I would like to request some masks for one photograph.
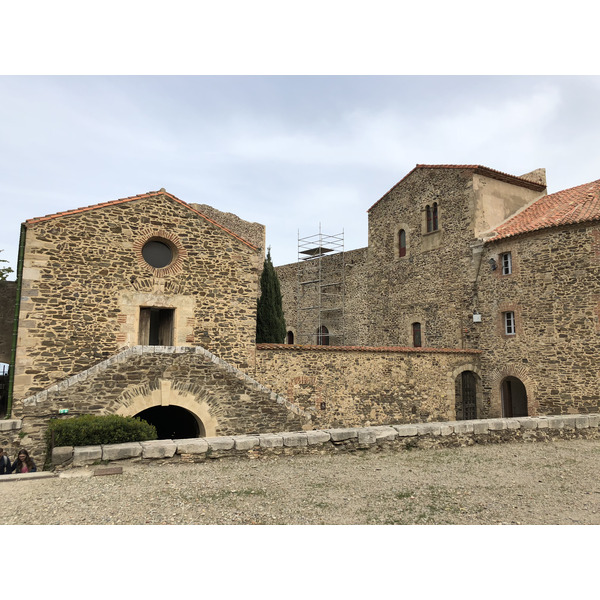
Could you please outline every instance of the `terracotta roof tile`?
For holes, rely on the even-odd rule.
[[[480,165],[463,165],[441,164],[436,165],[419,164],[397,183],[366,211],[371,211],[378,203],[405,180],[415,171],[419,169],[449,169],[470,170],[476,173],[495,179],[511,183],[534,190],[543,191],[546,187],[545,185],[532,181],[524,177],[515,176]]]
[[[589,183],[584,184],[542,197],[511,218],[495,229],[496,235],[488,240],[493,241],[552,227],[600,220],[600,179]]]
[[[258,350],[267,350],[271,349],[293,351],[349,352],[375,352],[420,353],[466,353],[470,354],[483,352],[479,350],[467,349],[436,348],[387,346],[383,347],[359,346],[337,346],[315,345],[283,344],[270,344],[264,343],[255,345]]]
[[[158,191],[152,191],[147,193],[106,202],[52,214],[41,217],[29,219],[25,221],[26,228],[38,223],[56,218],[78,214],[89,211],[122,204],[161,195],[166,196],[185,207],[234,237],[252,249],[257,250],[258,248],[252,244],[210,218],[177,197],[162,189]]]

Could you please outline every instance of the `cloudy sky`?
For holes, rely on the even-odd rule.
[[[26,219],[164,188],[186,202],[207,204],[267,226],[267,241],[276,265],[297,260],[297,238],[317,233],[334,234],[344,232],[346,250],[367,245],[367,209],[418,163],[479,164],[517,175],[545,166],[550,193],[600,178],[600,76],[365,76],[0,76],[0,196],[2,203],[0,242],[4,257],[15,268],[20,223]]]

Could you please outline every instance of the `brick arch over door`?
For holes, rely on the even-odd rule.
[[[527,397],[527,410],[529,416],[538,416],[539,412],[539,401],[537,400],[535,384],[529,375],[528,369],[520,365],[508,364],[501,369],[497,369],[491,372],[488,378],[489,384],[491,388],[490,397],[490,417],[502,417],[502,384],[507,377],[516,378],[524,385]]]
[[[122,395],[122,405],[115,413],[124,416],[134,416],[150,408],[164,406],[177,406],[185,409],[191,413],[197,421],[207,437],[213,437],[217,435],[218,421],[211,413],[209,405],[204,399],[200,399],[193,393],[184,389],[173,389],[171,380],[160,379],[157,386],[152,389],[146,384],[139,386],[132,390],[126,390]]]

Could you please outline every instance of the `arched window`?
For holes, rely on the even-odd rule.
[[[422,345],[421,334],[421,323],[417,322],[416,322],[412,324],[412,326],[413,346],[416,347],[421,347]]]
[[[399,257],[403,257],[406,256],[406,233],[404,229],[399,230],[399,242],[398,240],[399,247]]]
[[[287,332],[286,341],[287,344],[294,344],[294,335],[292,331],[291,330]]]
[[[429,234],[429,232],[437,231],[439,227],[438,210],[438,204],[436,201],[432,206],[428,205],[426,207],[426,230]]]
[[[317,332],[317,345],[329,345],[329,332],[326,326],[322,325],[323,326],[320,326]]]

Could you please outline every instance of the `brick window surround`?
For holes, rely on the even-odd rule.
[[[512,248],[503,245],[493,251],[493,253],[488,256],[496,262],[496,268],[493,272],[493,276],[499,279],[506,278],[510,278],[513,276],[518,275],[520,271],[519,264],[519,257]],[[510,268],[510,273],[505,273],[505,256],[509,254]]]
[[[177,274],[183,271],[183,266],[184,260],[187,256],[187,251],[183,246],[178,236],[169,231],[161,229],[146,229],[139,234],[137,238],[133,243],[133,247],[138,264],[155,277],[163,277]],[[155,268],[145,260],[142,252],[145,245],[152,241],[157,241],[168,246],[173,253],[173,260],[163,268]]]
[[[514,339],[521,335],[523,331],[520,311],[518,305],[511,303],[504,303],[498,307],[497,326],[497,334],[504,339]],[[507,333],[507,314],[513,314],[509,322],[512,326],[513,333]]]

